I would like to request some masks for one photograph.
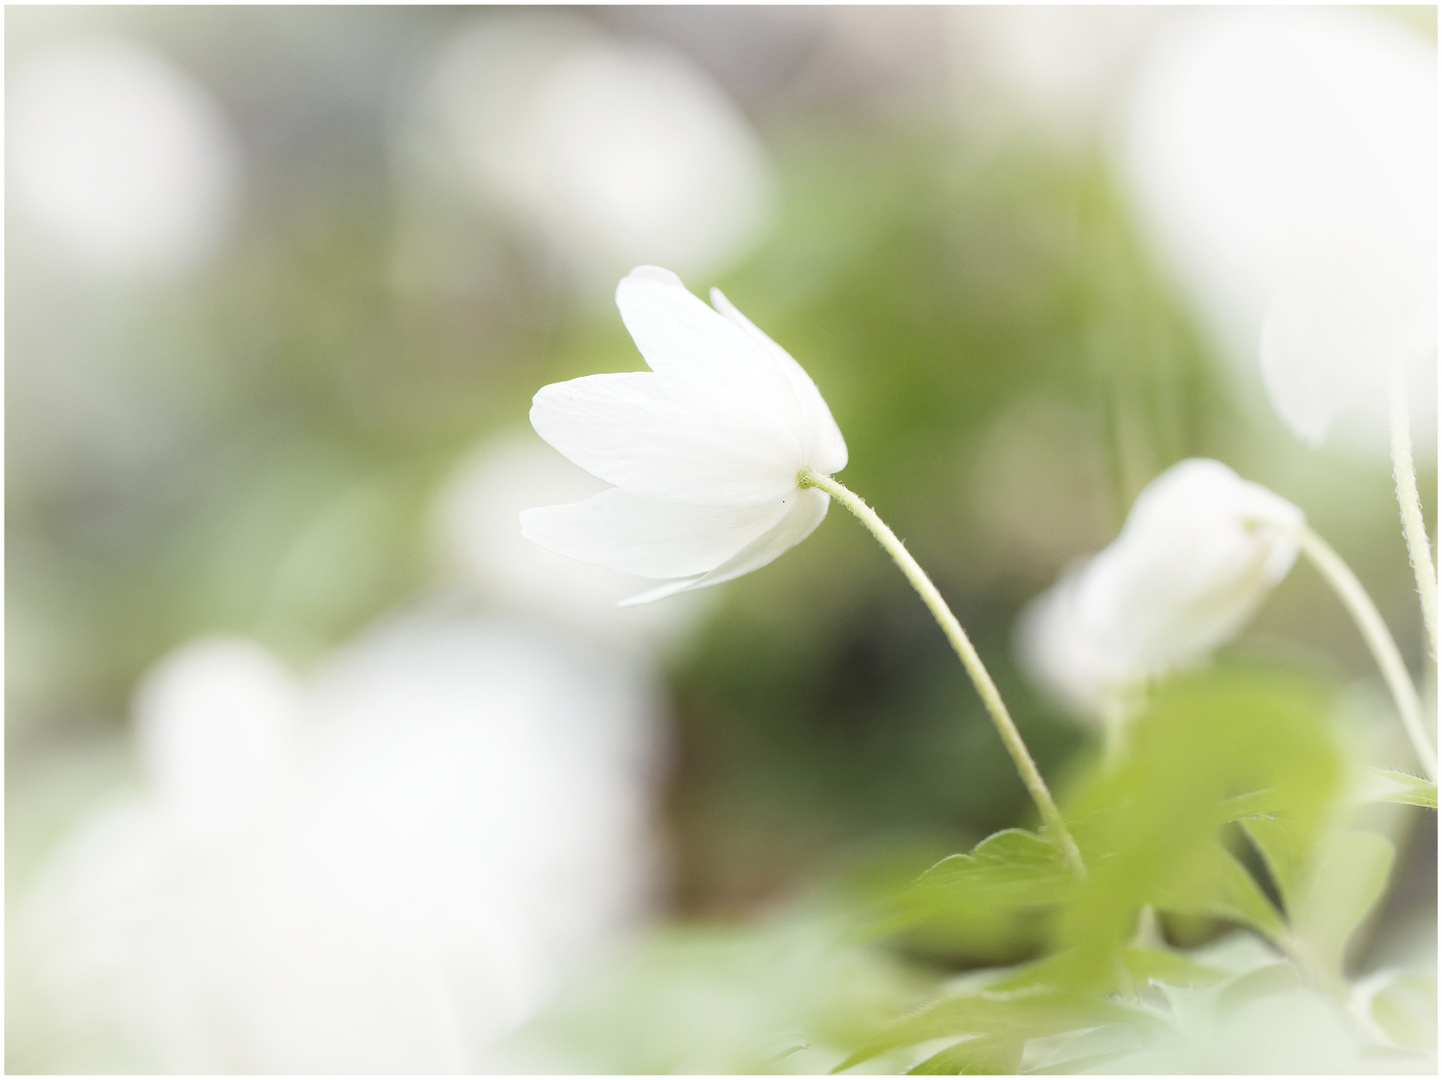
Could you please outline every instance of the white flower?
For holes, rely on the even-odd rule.
[[[561,258],[593,280],[606,283],[640,261],[655,260],[691,273],[713,270],[744,254],[770,223],[775,202],[774,171],[764,145],[743,115],[708,74],[685,55],[657,42],[614,41],[583,19],[547,12],[490,17],[449,33],[414,101],[398,151],[438,179],[448,178],[462,196],[491,211],[510,212],[541,235]]]
[[[643,577],[676,579],[625,602],[638,603],[729,580],[765,565],[810,534],[826,514],[828,495],[797,482],[802,469],[829,476],[847,463],[845,442],[816,386],[797,362],[713,290],[714,311],[687,291],[676,274],[655,267],[639,267],[617,287],[617,306],[651,371],[595,375],[543,387],[535,396],[530,420],[538,433],[571,461],[615,486],[579,503],[528,510],[520,515],[522,534],[552,551]]]
[[[1124,166],[1144,220],[1172,269],[1230,353],[1250,367],[1260,361],[1264,386],[1278,414],[1299,439],[1316,447],[1336,428],[1345,438],[1375,452],[1386,445],[1389,376],[1395,364],[1403,366],[1411,386],[1415,436],[1428,444],[1435,426],[1437,101],[1435,45],[1421,36],[1371,12],[1315,8],[1230,9],[1184,17],[1159,41],[1134,89],[1126,129]]]
[[[1138,497],[1118,538],[1109,547],[1074,569],[1026,610],[1018,629],[1021,658],[1043,685],[1084,713],[1096,713],[1143,679],[1200,661],[1241,629],[1273,586],[1289,572],[1299,550],[1294,535],[1306,522],[1300,509],[1261,486],[1241,479],[1222,463],[1207,459],[1192,459],[1177,464],[1152,481]]]
[[[1097,116],[1116,94],[1143,41],[1157,20],[1160,9],[1135,6],[964,5],[949,7],[952,55],[959,75],[971,83],[986,79],[1042,124],[1042,132],[1070,145],[1093,133]],[[987,85],[958,85],[957,105],[976,119]]]

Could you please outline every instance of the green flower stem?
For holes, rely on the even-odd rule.
[[[1044,781],[1026,747],[995,685],[970,640],[933,583],[894,533],[861,498],[833,478],[815,474],[804,468],[797,478],[801,487],[814,487],[825,492],[852,512],[870,531],[890,555],[929,608],[954,649],[975,686],[1043,819],[1060,846],[1067,864],[1079,878],[1085,878],[1086,870],[1078,849]]]
[[[1438,586],[1417,486],[1412,450],[1405,375],[1399,367],[1393,376],[1391,387],[1391,451],[1396,492],[1402,519],[1403,531],[1421,602],[1424,619],[1428,634],[1431,658],[1436,662],[1438,655]]]
[[[1391,692],[1412,745],[1428,777],[1435,782],[1437,777],[1437,757],[1424,728],[1419,698],[1396,645],[1373,601],[1348,566],[1329,544],[1314,532],[1304,526],[1296,535],[1301,549],[1336,593],[1355,621],[1375,659]]]

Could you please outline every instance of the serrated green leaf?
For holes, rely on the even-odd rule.
[[[1373,833],[1345,830],[1331,830],[1323,836],[1308,866],[1306,880],[1292,914],[1293,932],[1306,946],[1311,957],[1329,971],[1340,974],[1348,940],[1384,891],[1394,857],[1394,847],[1386,838]]]
[[[1386,802],[1413,805],[1438,810],[1438,789],[1436,784],[1423,778],[1402,772],[1377,768],[1368,768],[1364,773],[1361,787],[1356,797],[1359,803]]]
[[[1037,834],[1018,829],[1008,829],[988,837],[969,854],[955,855],[943,860],[925,872],[917,882],[918,889],[950,894],[967,903],[1006,907],[1034,906],[1059,902],[1068,898],[1075,889],[1076,879],[1066,866],[1056,845]]]
[[[980,1036],[966,1039],[950,1046],[908,1070],[910,1075],[997,1075],[1016,1074],[1022,1055],[1023,1043]]]
[[[884,906],[872,929],[879,934],[905,933],[923,948],[958,949],[970,956],[1002,959],[1027,954],[1043,941],[1046,914],[1074,893],[1076,882],[1056,847],[1044,836],[1012,828],[990,836],[969,853],[944,858]]]

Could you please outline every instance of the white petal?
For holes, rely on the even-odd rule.
[[[1078,588],[1076,604],[1086,622],[1095,628],[1102,647],[1143,673],[1195,662],[1240,631],[1273,586],[1290,570],[1298,550],[1293,534],[1306,521],[1300,509],[1261,486],[1244,481],[1220,462],[1195,458],[1176,465],[1151,482],[1136,500],[1120,538],[1090,562]]]
[[[650,603],[694,588],[703,575],[696,576],[669,582],[618,602],[617,607],[630,607]]]
[[[783,500],[795,488],[797,472],[805,463],[793,432],[737,394],[678,376],[636,372],[584,377],[543,387],[535,396],[530,418],[536,431],[567,458],[607,482],[632,491],[701,505],[744,506]]]
[[[1279,284],[1262,328],[1260,356],[1264,384],[1278,414],[1301,440],[1316,448],[1322,445],[1337,415],[1356,408],[1380,411],[1394,364],[1402,360],[1418,311],[1423,309],[1418,282],[1426,277],[1382,238],[1362,231],[1334,227],[1314,230],[1293,240],[1282,268]]]
[[[752,507],[728,508],[687,505],[613,488],[578,503],[525,510],[520,516],[522,535],[548,549],[578,560],[645,577],[667,578],[702,574],[717,567],[775,525],[787,514],[788,505],[784,500]]]
[[[1089,560],[1070,569],[1057,584],[1027,605],[1016,623],[1015,644],[1023,668],[1044,689],[1070,708],[1080,720],[1097,720],[1104,716],[1110,703],[1123,694],[1128,686],[1142,677],[1132,656],[1117,653],[1106,634],[1090,624],[1078,603],[1078,592],[1093,562]]]
[[[687,580],[669,583],[622,602],[623,606],[649,602],[683,591],[717,584],[731,580],[766,565],[809,536],[825,517],[830,499],[825,493],[813,487],[798,492],[788,512],[778,523],[710,572]]]
[[[847,464],[848,454],[844,439],[826,403],[812,379],[797,361],[737,309],[717,287],[711,290],[712,303],[717,311],[760,343],[786,377],[802,411],[805,428],[802,439],[809,465],[814,471],[828,475],[841,470]]]
[[[727,387],[751,400],[754,408],[772,412],[800,436],[806,429],[806,417],[787,376],[757,339],[717,313],[686,289],[677,276],[659,267],[639,267],[617,285],[616,301],[623,320],[648,365],[656,372]]]

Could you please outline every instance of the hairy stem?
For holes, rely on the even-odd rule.
[[[1087,875],[1078,848],[1068,830],[1047,786],[1024,743],[994,683],[967,635],[933,583],[894,533],[860,497],[830,476],[819,476],[806,469],[797,478],[802,487],[817,487],[848,508],[871,532],[896,563],[931,611],[972,680],[1022,779],[1073,872],[1083,878]]]
[[[1427,776],[1435,782],[1437,778],[1437,757],[1424,728],[1421,705],[1416,690],[1396,645],[1373,601],[1348,566],[1329,544],[1314,532],[1304,527],[1296,534],[1301,549],[1336,593],[1355,621],[1376,661],[1392,694],[1408,736]]]
[[[1391,389],[1391,451],[1394,477],[1405,539],[1419,594],[1428,637],[1431,657],[1436,661],[1438,654],[1438,586],[1416,481],[1415,465],[1413,461],[1405,375],[1400,366],[1393,374]]]

